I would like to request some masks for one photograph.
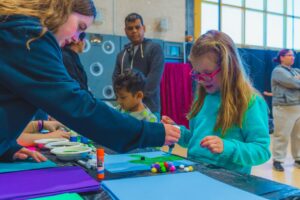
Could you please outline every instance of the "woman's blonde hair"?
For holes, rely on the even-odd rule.
[[[43,28],[40,35],[36,38],[32,38],[28,43],[40,37],[48,30],[54,33],[56,33],[59,27],[65,23],[72,12],[76,12],[83,15],[88,16],[92,16],[95,18],[96,14],[96,10],[94,4],[92,0],[0,0],[0,16],[5,16],[9,17],[11,15],[23,15],[35,17],[39,18]]]
[[[217,62],[221,69],[221,86],[220,90],[221,96],[221,103],[217,118],[217,121],[213,131],[221,130],[222,136],[224,136],[229,128],[235,125],[242,127],[243,117],[247,109],[252,96],[255,92],[255,89],[251,86],[250,82],[246,77],[235,45],[231,38],[226,34],[222,32],[211,30],[204,34],[196,41],[192,47],[190,57],[191,60],[198,58],[209,52],[214,53],[217,60]],[[199,112],[203,105],[206,94],[205,88],[199,84],[197,91],[196,98],[192,105],[190,112],[187,117],[191,119]]]

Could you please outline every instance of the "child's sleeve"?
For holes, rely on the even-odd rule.
[[[19,151],[22,147],[21,145],[20,147],[20,145],[15,142],[17,141],[13,141],[10,147],[11,148],[7,148],[9,149],[1,155],[0,156],[0,163],[1,161],[8,162],[12,162],[14,160],[13,157],[15,153]]]
[[[240,141],[233,139],[223,139],[224,145],[224,150],[221,156],[227,157],[231,157],[233,163],[244,166],[249,166],[258,165],[263,163],[267,161],[270,157],[269,144],[270,146],[270,138],[268,128],[268,109],[266,104],[264,100],[260,96],[256,96],[253,104],[249,106],[244,118],[242,130],[245,142]]]
[[[194,121],[192,118],[189,123],[190,127],[190,129],[187,129],[185,126],[181,125],[180,128],[181,136],[178,142],[179,145],[185,148],[187,148],[190,140],[193,134]]]
[[[156,116],[152,113],[149,115],[148,114],[146,121],[151,122],[159,122]]]

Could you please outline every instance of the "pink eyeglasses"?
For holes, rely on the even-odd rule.
[[[193,70],[190,73],[191,76],[193,80],[198,81],[198,82],[201,81],[212,81],[215,76],[221,71],[221,69],[219,66],[217,69],[210,73],[200,73]]]

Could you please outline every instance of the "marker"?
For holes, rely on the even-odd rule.
[[[175,144],[170,144],[172,145],[167,145],[169,146],[168,153],[168,154],[172,154],[172,152],[175,146]],[[180,130],[180,127],[177,125],[173,124],[174,127]]]
[[[168,145],[169,149],[168,150],[168,154],[172,154],[173,149],[175,146],[175,144]]]
[[[89,143],[89,139],[83,136],[80,137],[80,142],[84,144],[88,144]]]

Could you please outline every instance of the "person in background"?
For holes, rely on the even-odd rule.
[[[269,111],[269,132],[271,135],[274,131],[274,129],[273,116],[271,111]],[[263,94],[265,97],[266,102],[267,100],[267,98],[272,98],[273,95],[272,92],[264,91]]]
[[[167,145],[178,141],[180,134],[179,130],[170,125],[163,125],[159,123],[152,123],[141,121],[127,115],[122,114],[111,108],[101,101],[94,98],[89,92],[81,89],[79,84],[68,74],[62,60],[61,49],[64,45],[78,40],[80,34],[86,30],[93,22],[96,15],[96,10],[92,0],[1,0],[0,5],[0,111],[0,125],[1,129],[0,142],[0,161],[12,161],[16,159],[26,159],[31,156],[38,162],[47,160],[41,153],[28,150],[18,145],[16,140],[37,110],[41,109],[71,129],[94,141],[115,151],[123,152],[138,148]]]
[[[190,131],[183,126],[180,126],[181,132],[181,136],[178,144],[188,148],[188,158],[205,163],[214,165],[242,173],[250,174],[252,166],[261,164],[267,161],[270,157],[270,153],[269,148],[270,140],[268,128],[268,108],[263,98],[251,85],[244,72],[237,49],[232,39],[226,34],[222,32],[211,30],[204,34],[196,41],[192,47],[190,55],[190,60],[193,67],[192,74],[192,78],[198,82],[198,87],[195,99],[188,117],[190,121]],[[162,116],[162,122],[173,124],[173,120],[166,116]]]
[[[84,67],[81,62],[78,54],[82,53],[85,47],[85,41],[84,39],[86,34],[83,31],[79,36],[79,40],[77,41],[73,41],[62,48],[63,62],[69,74],[74,80],[78,81],[79,84],[82,90],[83,89],[89,91],[88,86],[88,82],[86,72],[84,71]]]
[[[273,96],[272,92],[264,91],[263,93],[265,96],[272,97]]]
[[[118,104],[119,104],[116,109],[123,113],[127,113],[136,118],[140,120],[145,120],[151,122],[158,122],[158,121],[155,115],[151,113],[151,112],[143,102],[144,94],[144,90],[146,82],[143,73],[133,69],[134,70],[125,70],[123,74],[119,74],[115,79],[113,84],[114,86],[114,90]]]
[[[31,121],[25,128],[21,135],[18,137],[17,141],[19,145],[24,146],[32,146],[34,145],[34,141],[39,139],[58,138],[64,138],[69,139],[70,137],[70,132],[65,131],[66,127],[62,124],[56,121],[49,121],[40,120],[36,121]],[[46,133],[40,133],[44,130],[49,131]]]
[[[160,83],[164,67],[164,56],[163,51],[160,45],[156,43],[149,39],[144,38],[144,34],[146,30],[143,20],[140,14],[134,13],[130,13],[125,19],[125,32],[130,42],[129,44],[126,44],[124,48],[117,56],[115,68],[113,74],[113,82],[119,74],[123,74],[126,69],[136,69],[142,72],[146,78],[146,83],[144,93],[144,97],[143,101],[148,108],[156,115],[159,120],[160,116]]]
[[[277,171],[284,171],[282,164],[286,156],[289,140],[291,137],[291,149],[292,155],[295,161],[294,165],[298,168],[300,168],[300,70],[292,67],[294,63],[295,56],[293,50],[289,49],[282,49],[277,56],[273,61],[279,63],[273,70],[271,75],[272,101],[273,112],[274,126],[273,143],[272,147],[273,159],[273,169]]]

